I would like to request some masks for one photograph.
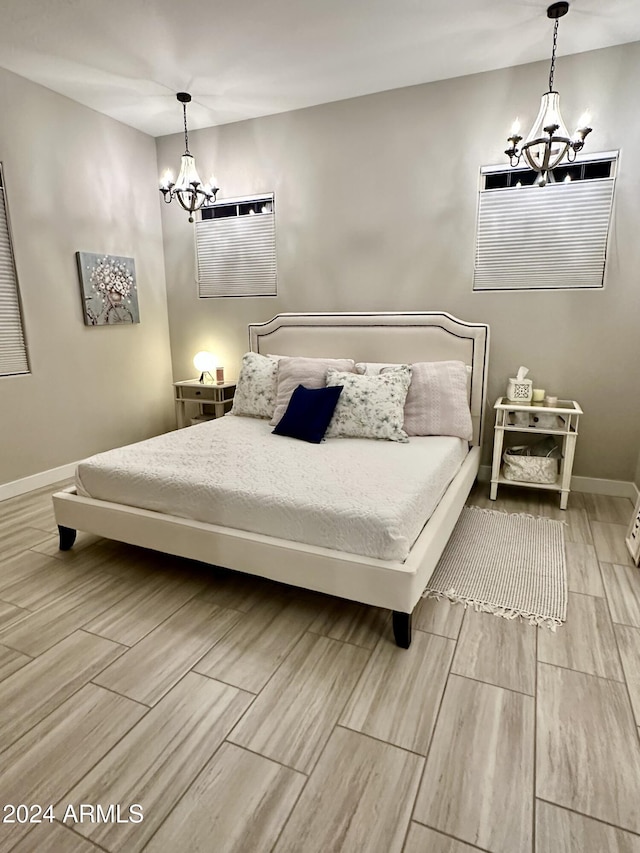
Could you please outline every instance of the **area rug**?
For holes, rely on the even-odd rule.
[[[544,625],[554,630],[566,620],[567,588],[564,543],[564,522],[521,514],[513,514],[477,507],[464,507],[456,526],[424,593],[424,597],[447,598],[452,601],[510,619],[523,618],[533,625]]]

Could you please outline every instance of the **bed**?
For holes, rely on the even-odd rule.
[[[62,551],[72,547],[78,530],[391,610],[396,644],[407,649],[411,641],[411,614],[421,596],[456,523],[479,469],[488,362],[489,331],[487,325],[467,323],[439,311],[404,313],[282,314],[265,323],[248,326],[251,352],[317,358],[347,355],[359,362],[415,362],[457,360],[468,365],[473,438],[469,443],[447,436],[413,437],[407,445],[363,439],[332,439],[316,447],[273,435],[267,422],[233,416],[182,430],[139,444],[136,475],[125,481],[125,448],[101,454],[78,465],[77,485],[52,496]],[[212,460],[207,470],[221,469],[228,487],[245,472],[263,470],[264,482],[273,482],[268,493],[260,486],[255,493],[264,499],[249,505],[242,489],[230,490],[221,501],[216,478],[201,478],[194,489],[177,474],[188,457]],[[307,471],[333,464],[323,497],[325,523],[320,524],[295,497],[295,477],[280,474],[290,465],[292,471]],[[175,468],[170,478],[176,489],[161,502],[144,498],[143,481],[155,475],[154,457]],[[385,535],[376,514],[382,512],[371,496],[385,489],[384,519],[391,522],[393,535]],[[429,471],[434,459],[447,461],[433,469],[429,494],[422,491],[424,483],[411,472]],[[223,442],[239,440],[244,449],[241,467]],[[339,484],[354,481],[360,471],[363,485],[350,491]],[[422,520],[406,510],[416,505],[425,508]],[[344,496],[360,493],[358,502]]]

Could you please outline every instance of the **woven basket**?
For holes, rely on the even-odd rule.
[[[545,456],[521,455],[521,448],[512,448],[505,451],[503,455],[503,476],[507,479],[512,481],[545,484],[556,484],[558,477],[558,459]]]

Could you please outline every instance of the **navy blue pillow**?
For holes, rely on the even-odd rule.
[[[317,389],[309,389],[299,384],[292,394],[285,413],[273,431],[274,434],[288,436],[312,443],[321,443],[332,417],[340,395],[344,386],[333,386]]]

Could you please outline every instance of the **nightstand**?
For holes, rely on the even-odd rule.
[[[198,420],[206,420],[221,417],[228,412],[231,408],[236,387],[236,382],[226,382],[214,384],[201,383],[198,379],[174,382],[174,398],[178,428],[188,426],[191,420],[186,417],[187,404],[197,404],[199,408]]]
[[[560,509],[566,509],[567,505],[576,443],[577,439],[579,418],[583,411],[577,401],[559,400],[556,406],[549,406],[544,403],[519,403],[510,401],[505,397],[499,397],[494,407],[496,413],[490,498],[495,501],[499,484],[505,484],[537,489],[543,489],[560,492]],[[559,436],[561,443],[562,458],[559,475],[556,482],[552,484],[527,482],[507,479],[501,473],[502,457],[505,432],[533,435],[544,435]],[[553,426],[548,426],[546,421],[554,421]]]

